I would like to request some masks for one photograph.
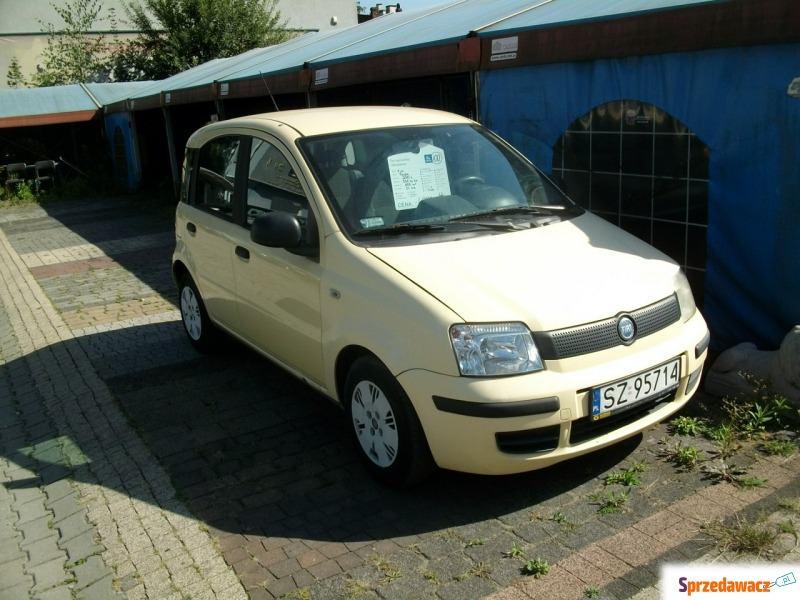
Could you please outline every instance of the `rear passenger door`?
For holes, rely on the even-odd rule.
[[[319,257],[320,236],[317,230],[316,208],[310,200],[308,186],[298,178],[298,166],[290,152],[278,141],[264,134],[263,138],[253,136],[243,145],[249,149],[249,159],[244,173],[246,178],[244,234],[237,242],[234,259],[237,296],[243,336],[290,369],[320,385],[323,381],[320,305],[320,285],[321,269]],[[254,219],[265,212],[285,212],[298,217],[304,232],[302,255],[281,248],[270,248],[256,244],[249,239],[249,229]]]

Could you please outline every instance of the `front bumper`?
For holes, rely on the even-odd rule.
[[[682,408],[696,391],[707,352],[708,328],[698,311],[688,322],[673,325],[628,347],[620,347],[562,360],[548,361],[545,371],[526,375],[489,379],[446,376],[421,369],[406,371],[398,376],[419,417],[435,460],[441,468],[480,474],[512,474],[538,469],[612,444],[634,435],[666,419]],[[644,371],[676,357],[680,358],[681,375],[678,388],[665,397],[634,405],[631,410],[597,421],[590,420],[590,389]]]

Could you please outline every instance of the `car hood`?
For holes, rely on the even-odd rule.
[[[442,302],[467,322],[524,321],[532,330],[551,330],[591,322],[648,305],[673,293],[673,279],[679,268],[674,261],[641,240],[589,213],[552,225],[496,235],[489,235],[439,243],[426,243],[413,246],[371,247],[369,252]]]

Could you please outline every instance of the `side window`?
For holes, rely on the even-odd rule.
[[[226,137],[213,139],[201,148],[197,167],[194,203],[198,208],[206,209],[230,220],[233,218],[233,208],[234,186],[237,160],[240,144],[240,137]]]
[[[253,138],[251,142],[247,189],[246,208],[247,226],[251,225],[255,218],[266,212],[285,212],[296,216],[300,222],[304,235],[302,246],[319,246],[318,234],[315,218],[303,189],[291,164],[280,150],[265,140]]]

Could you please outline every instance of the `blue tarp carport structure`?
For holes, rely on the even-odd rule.
[[[122,82],[114,83],[76,84],[48,87],[0,90],[0,129],[83,122],[99,118],[104,114],[104,107],[125,98],[149,86],[153,82]]]
[[[749,340],[764,348],[775,348],[791,327],[800,323],[800,173],[800,99],[788,93],[790,84],[800,76],[800,6],[795,2],[658,2],[631,0],[599,3],[588,0],[556,0],[478,31],[483,43],[480,104],[482,121],[515,144],[538,164],[553,165],[556,144],[573,122],[608,102],[629,99],[654,105],[687,126],[710,150],[708,181],[707,252],[704,313],[711,327],[715,348],[722,348]],[[613,9],[626,11],[622,18],[609,14]]]
[[[76,84],[49,88],[41,88],[0,90],[0,128],[24,127],[88,121],[96,118],[103,105],[98,102],[87,89],[85,85]]]
[[[106,105],[135,93],[151,82],[77,84],[40,88],[0,90],[0,147],[2,151],[1,163],[18,162],[30,163],[44,159],[52,159],[64,163],[67,168],[90,168],[98,154],[107,155],[105,142],[103,138],[103,120]],[[129,143],[132,138],[130,128],[125,128],[125,136]],[[113,159],[115,149],[112,145],[109,149]]]

